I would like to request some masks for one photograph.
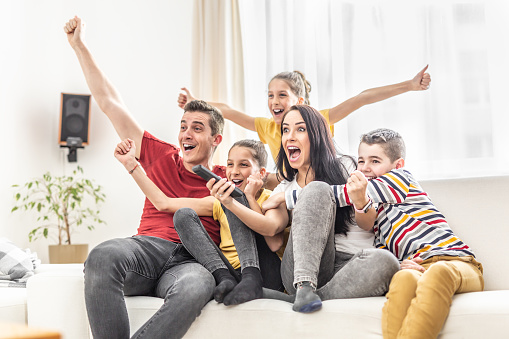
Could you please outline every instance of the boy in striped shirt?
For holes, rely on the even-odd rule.
[[[477,262],[471,249],[457,237],[453,233],[444,217],[436,208],[409,171],[404,170],[405,146],[403,139],[398,133],[388,129],[378,129],[362,135],[358,151],[358,169],[353,172],[345,185],[332,186],[339,206],[354,205],[357,224],[364,229],[373,229],[375,233],[375,247],[389,249],[401,261],[401,270],[392,278],[382,316],[382,328],[384,338],[436,338],[446,320],[454,293],[482,291],[484,286],[481,264]],[[296,195],[287,194],[286,201],[289,208],[295,203]]]

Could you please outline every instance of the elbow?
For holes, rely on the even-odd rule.
[[[262,235],[266,237],[274,237],[282,231],[279,228],[275,227],[271,227],[267,229],[266,229],[261,232],[258,232]]]
[[[268,246],[272,252],[277,252],[283,245],[283,239],[278,238],[276,241],[270,242],[269,241]]]
[[[153,204],[156,209],[161,212],[170,213],[174,212],[170,207],[170,206],[164,203],[157,203],[157,202]]]

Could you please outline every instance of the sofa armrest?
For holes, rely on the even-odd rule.
[[[28,325],[39,327],[51,328],[61,332],[64,339],[87,339],[91,338],[85,304],[84,293],[84,275],[82,269],[71,267],[56,267],[36,274],[27,281],[27,315]]]

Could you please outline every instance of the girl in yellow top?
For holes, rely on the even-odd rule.
[[[275,162],[281,142],[280,126],[283,115],[295,104],[310,104],[309,97],[311,86],[302,72],[297,71],[280,73],[273,77],[268,85],[268,107],[272,117],[270,118],[254,117],[237,110],[224,103],[207,102],[220,110],[225,118],[249,130],[257,132],[260,139],[264,144],[268,144]],[[399,83],[376,88],[368,89],[330,109],[321,110],[320,112],[327,120],[333,133],[333,125],[364,105],[378,102],[409,91],[428,90],[431,79],[430,75],[426,71],[429,66],[425,66],[413,79]],[[196,99],[186,87],[181,89],[186,93],[180,93],[178,99],[179,106],[183,108],[186,103]]]
[[[218,302],[223,302],[224,298],[237,284],[241,279],[239,258],[232,237],[227,218],[218,200],[211,196],[203,198],[169,198],[151,181],[143,171],[132,171],[132,175],[138,185],[157,210],[174,213],[174,225],[182,243],[189,253],[201,264],[211,272],[215,279],[217,285],[214,291],[214,299]],[[267,153],[264,146],[260,141],[252,140],[242,140],[235,143],[229,151],[226,169],[226,176],[229,181],[244,192],[249,208],[261,213],[261,204],[270,197],[271,191],[263,188],[266,171]],[[283,232],[274,236],[262,236],[258,234],[256,240],[261,274],[266,288],[284,291],[280,273],[281,260],[276,252],[283,246]],[[129,171],[137,162],[135,158],[136,151],[134,141],[127,139],[116,145],[115,156]],[[221,241],[218,248],[208,234],[199,220],[198,216],[212,216],[215,220],[219,221]],[[227,298],[224,303],[228,305]]]

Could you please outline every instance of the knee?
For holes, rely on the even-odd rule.
[[[123,246],[120,239],[113,239],[102,243],[93,248],[89,254],[85,262],[85,270],[91,270],[98,269],[103,270],[107,266],[118,262],[124,257],[123,252]]]
[[[189,220],[197,219],[198,217],[197,213],[192,209],[190,208],[182,208],[178,210],[174,213],[174,215],[173,219],[175,230],[176,228],[177,232],[182,228],[180,227],[185,227],[186,221],[189,222]]]
[[[166,291],[159,291],[160,295],[165,295],[167,298],[173,294],[179,294],[188,296],[188,298],[198,302],[204,300],[209,301],[212,297],[215,285],[215,280],[211,273],[207,271],[204,267],[198,264],[187,265],[186,269],[176,273],[168,273],[173,277],[166,277],[161,279],[171,281],[174,283],[162,284],[158,286],[166,286]]]
[[[391,290],[398,289],[398,290],[402,289],[406,289],[410,290],[415,291],[417,287],[417,282],[419,278],[415,270],[409,269],[404,269],[395,273],[392,279],[390,287]]]
[[[324,204],[327,199],[335,203],[334,197],[332,193],[332,190],[330,185],[324,182],[320,181],[312,181],[303,188],[300,196],[299,201],[306,199],[313,201],[320,204]]]
[[[320,181],[312,181],[303,188],[302,192],[308,192],[308,195],[310,192],[315,193],[322,193],[328,190],[330,190],[330,185],[324,182]]]
[[[386,276],[392,277],[395,274],[400,271],[400,264],[398,260],[390,251],[382,249],[373,249],[372,252],[376,259],[379,264],[379,266]]]

